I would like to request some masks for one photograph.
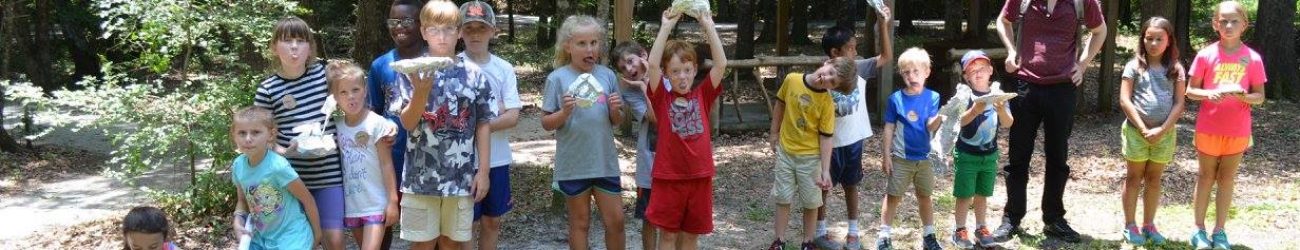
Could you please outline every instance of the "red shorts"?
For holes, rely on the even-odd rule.
[[[668,232],[685,232],[693,234],[710,234],[713,230],[712,178],[705,178],[685,180],[664,180],[656,178],[652,180],[653,193],[651,192],[650,204],[646,212],[647,219],[654,225]]]

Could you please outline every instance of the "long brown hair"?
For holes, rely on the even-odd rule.
[[[1134,56],[1138,64],[1138,72],[1144,75],[1149,65],[1147,58],[1148,52],[1145,45],[1146,31],[1151,28],[1157,28],[1166,32],[1167,47],[1160,59],[1160,63],[1166,67],[1166,75],[1168,79],[1181,80],[1183,76],[1183,68],[1180,62],[1180,56],[1177,42],[1173,40],[1175,32],[1174,27],[1170,21],[1162,17],[1152,17],[1144,22],[1138,39],[1139,44],[1138,51]]]

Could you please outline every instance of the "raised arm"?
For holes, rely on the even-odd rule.
[[[432,90],[434,78],[434,72],[408,74],[407,76],[411,81],[414,88],[410,102],[404,107],[400,117],[400,121],[403,127],[410,131],[415,131],[420,120],[421,120],[428,101],[428,96]]]
[[[660,30],[656,37],[651,49],[648,62],[647,80],[646,84],[649,85],[649,91],[657,91],[660,87],[658,83],[662,77],[662,61],[664,49],[668,38],[680,17],[680,15],[671,15],[666,9],[663,13],[661,20]]]
[[[722,43],[716,30],[715,24],[711,15],[700,15],[699,20],[710,47],[711,55],[713,62],[709,75],[714,88],[718,87],[721,85],[726,69],[728,63]]]
[[[882,67],[886,64],[892,62],[893,58],[892,38],[890,30],[893,26],[892,11],[889,7],[882,7],[879,20],[877,22],[877,30],[879,38],[881,42],[881,49],[879,52],[876,67]]]

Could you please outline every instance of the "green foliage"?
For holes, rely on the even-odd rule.
[[[183,223],[194,222],[200,224],[188,226],[207,227],[216,227],[223,228],[229,226],[225,218],[233,212],[236,197],[234,187],[231,183],[229,175],[221,174],[214,169],[208,169],[198,174],[196,183],[183,192],[171,192],[142,188],[150,198],[154,199],[160,208],[172,216],[175,220]],[[228,230],[212,230],[216,232],[225,232]]]
[[[280,0],[236,0],[214,1],[174,0],[96,0],[92,2],[97,9],[97,15],[105,20],[100,26],[104,31],[102,38],[117,37],[122,47],[140,52],[140,56],[134,61],[132,66],[147,68],[156,73],[163,73],[173,67],[173,59],[188,60],[192,49],[200,56],[218,65],[239,64],[241,52],[250,48],[264,48],[271,35],[272,27],[277,20],[288,15],[307,13],[296,2]]]

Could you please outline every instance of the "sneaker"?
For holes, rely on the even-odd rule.
[[[1069,226],[1068,222],[1062,220],[1056,222],[1050,223],[1044,228],[1044,232],[1047,236],[1054,237],[1066,242],[1073,243],[1078,243],[1082,241],[1079,234]]]
[[[999,245],[993,236],[990,232],[987,227],[983,226],[977,229],[975,234],[977,239],[977,246],[984,248],[994,248]]]
[[[942,250],[942,248],[934,234],[930,234],[925,236],[923,240],[924,250]]]
[[[1213,243],[1213,249],[1222,249],[1224,250],[1231,249],[1231,245],[1228,240],[1226,233],[1222,230],[1218,230],[1212,235]]]
[[[782,241],[778,239],[778,240],[773,241],[768,249],[771,250],[783,250],[785,243]]]
[[[964,249],[969,249],[975,247],[970,238],[968,234],[968,229],[964,228],[956,229],[952,237],[953,246],[954,244],[957,248]]]
[[[815,246],[820,249],[831,250],[838,250],[843,247],[830,238],[828,234],[826,235],[822,235],[815,238],[813,242]]]
[[[1015,235],[1023,233],[1023,230],[1019,227],[1018,223],[1014,223],[1008,218],[1004,217],[1002,223],[993,233],[993,237],[996,241],[1001,242],[1005,242],[1010,240],[1015,237]]]
[[[801,244],[801,250],[816,250],[818,249],[816,244],[812,242],[805,242]]]
[[[1164,243],[1166,239],[1159,233],[1154,225],[1145,225],[1142,229],[1143,236],[1146,238],[1147,242],[1158,245]]]
[[[855,235],[851,234],[847,236],[846,237],[846,241],[844,245],[844,249],[849,250],[860,250],[862,249],[862,245],[860,237],[860,236]]]
[[[876,249],[879,250],[893,250],[890,238],[879,238],[876,243]]]
[[[1190,242],[1194,249],[1203,250],[1211,249],[1213,243],[1209,239],[1205,230],[1198,230],[1190,237]]]
[[[1123,236],[1125,240],[1129,243],[1133,245],[1143,245],[1146,240],[1141,234],[1139,229],[1134,225],[1128,225],[1123,231]]]

